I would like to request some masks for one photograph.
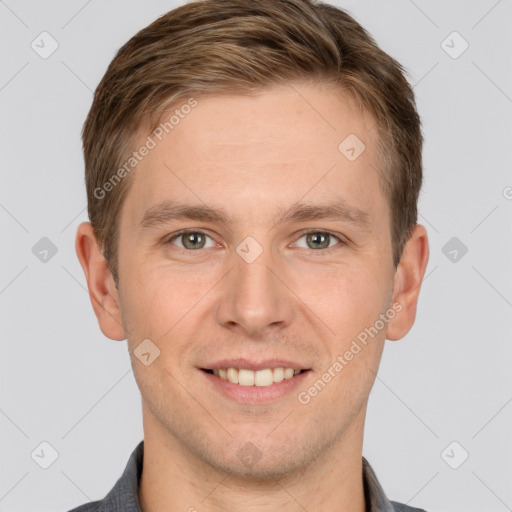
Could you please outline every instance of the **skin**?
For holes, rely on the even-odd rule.
[[[144,465],[139,494],[143,512],[192,511],[340,510],[358,512],[365,511],[361,457],[367,400],[377,372],[385,339],[400,340],[414,324],[419,291],[428,261],[428,243],[425,227],[416,225],[396,270],[392,261],[389,206],[378,181],[377,134],[373,118],[359,111],[349,98],[320,84],[295,83],[293,87],[266,89],[256,96],[214,96],[198,98],[198,105],[138,164],[120,216],[119,245],[119,286],[117,290],[88,222],[79,225],[75,247],[87,280],[93,306],[103,333],[113,340],[128,339],[134,373],[142,395],[145,442]],[[215,390],[200,369],[223,358],[244,357],[256,361],[273,357],[291,359],[310,369],[297,391],[308,390],[350,345],[360,332],[373,324],[396,302],[402,309],[307,405],[299,403],[296,392],[267,404],[241,404]],[[178,219],[143,231],[139,224],[147,209],[167,199],[224,208],[236,221],[229,225]],[[276,208],[288,208],[300,200],[317,205],[340,199],[367,212],[367,227],[336,219],[304,220],[288,224],[274,224]],[[338,149],[338,144],[351,132],[364,142],[366,150],[352,163]],[[168,241],[172,234],[184,228],[198,230],[208,236],[202,249],[187,249],[183,237]],[[142,340],[149,338],[160,350],[160,356],[146,367],[132,354]],[[249,235],[264,248],[260,256],[248,265],[235,249]],[[262,456],[250,468],[236,453],[250,441]],[[301,233],[308,229],[334,234],[328,249]]]

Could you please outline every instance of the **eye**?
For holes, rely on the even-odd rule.
[[[336,239],[338,242],[343,243],[341,239],[335,235],[329,232],[323,231],[309,231],[303,234],[298,240],[305,238],[307,246],[302,248],[317,250],[320,249],[328,249],[332,247],[331,242]]]
[[[193,251],[203,249],[211,248],[215,246],[215,241],[204,232],[195,230],[183,230],[176,233],[166,240],[164,244],[171,244],[176,245],[179,249]],[[305,239],[306,246],[298,246],[302,248],[316,250],[323,249],[329,249],[336,245],[334,241],[343,244],[343,242],[338,236],[326,231],[312,230],[302,234],[295,244],[298,244],[301,239]],[[207,239],[210,239],[210,245],[208,245]]]
[[[195,250],[209,248],[215,246],[215,242],[207,235],[204,232],[191,230],[184,230],[175,234],[170,238],[167,239],[165,243],[171,243],[178,246],[180,248],[186,250]],[[206,247],[206,239],[211,239],[211,245]],[[173,242],[177,240],[181,242],[181,245]]]

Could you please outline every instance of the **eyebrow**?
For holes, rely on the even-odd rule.
[[[278,208],[273,225],[311,220],[333,219],[348,222],[360,228],[369,228],[370,216],[368,212],[352,205],[346,204],[342,199],[332,203],[322,204],[296,203],[288,209]],[[202,204],[190,204],[179,202],[171,202],[165,201],[152,207],[146,211],[140,223],[141,230],[144,230],[157,227],[175,220],[190,220],[221,224],[227,226],[233,223],[232,217],[222,208],[215,208]]]

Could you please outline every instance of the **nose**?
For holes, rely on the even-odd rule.
[[[249,262],[240,257],[238,253],[233,253],[233,266],[223,282],[222,292],[219,296],[219,302],[216,309],[216,319],[218,323],[244,337],[258,338],[268,336],[271,331],[278,331],[291,325],[294,313],[293,301],[294,295],[288,286],[283,266],[273,261],[271,253],[264,250],[255,261]]]

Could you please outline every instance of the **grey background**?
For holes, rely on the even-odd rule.
[[[368,458],[390,498],[432,511],[499,512],[512,509],[512,384],[511,380],[512,272],[512,154],[512,0],[445,1],[395,0],[332,1],[350,11],[371,33],[380,45],[407,68],[415,88],[425,136],[425,183],[420,202],[421,220],[430,235],[431,256],[422,290],[416,324],[404,341],[387,342],[379,374],[370,397],[363,454]],[[110,341],[101,334],[88,297],[85,279],[73,248],[76,226],[87,219],[80,132],[95,89],[115,51],[138,30],[178,4],[171,1],[71,0],[66,1],[0,0],[0,163],[1,175],[0,202],[1,400],[0,511],[64,511],[92,499],[102,499],[120,475],[134,446],[142,439],[140,396],[131,372],[126,343]],[[30,46],[42,31],[48,31],[60,46],[48,59],[42,59]],[[45,440],[60,454],[48,469],[42,469],[30,455]],[[440,45],[455,30],[469,43],[469,48],[455,60]],[[58,252],[41,262],[40,246],[43,236],[51,240]],[[462,39],[447,39],[452,54],[462,49]],[[460,463],[464,449],[470,456],[457,470],[448,466]],[[442,248],[454,236],[456,245]],[[462,257],[461,243],[469,249]]]

